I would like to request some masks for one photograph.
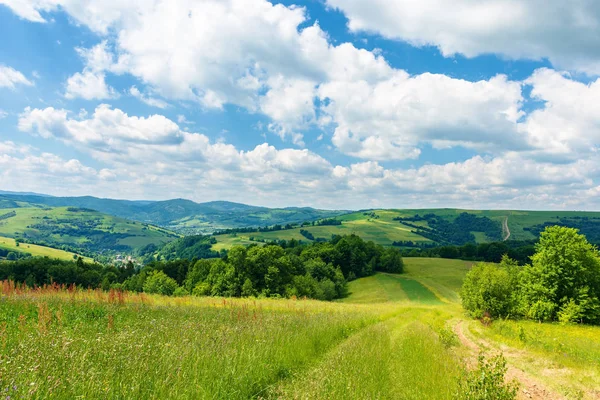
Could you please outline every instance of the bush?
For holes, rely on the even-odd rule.
[[[173,292],[173,296],[180,297],[186,296],[190,294],[189,293],[184,287],[179,287]]]
[[[486,315],[491,318],[514,316],[516,313],[516,306],[517,292],[516,294],[517,271],[512,269],[514,265],[512,261],[505,257],[502,264],[498,265],[490,264],[477,264],[467,273],[460,293],[463,307],[475,318],[482,318]]]
[[[505,375],[507,370],[505,358],[500,353],[488,360],[481,353],[478,358],[478,364],[477,368],[464,374],[459,383],[459,390],[456,396],[456,400],[511,400],[516,399],[518,388],[518,382],[514,381],[505,384]]]
[[[172,295],[178,287],[177,282],[173,279],[167,276],[164,272],[160,271],[153,271],[148,277],[145,282],[143,286],[143,291],[147,293],[151,293],[165,295]]]

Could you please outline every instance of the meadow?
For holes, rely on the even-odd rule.
[[[350,295],[341,301],[329,302],[295,299],[237,299],[206,297],[175,297],[54,287],[26,289],[3,282],[0,304],[0,393],[13,398],[58,399],[86,398],[213,399],[349,399],[458,399],[459,383],[481,348],[489,355],[503,351],[509,364],[508,377],[521,380],[520,398],[598,398],[600,387],[600,328],[533,323],[528,321],[495,321],[489,327],[464,316],[456,291],[470,264],[455,260],[405,258],[406,274],[379,274],[353,281],[349,284]]]
[[[12,238],[22,238],[54,247],[67,246],[71,249],[99,253],[107,250],[111,251],[130,252],[138,248],[151,244],[159,245],[173,240],[179,237],[177,234],[162,228],[101,213],[92,210],[68,207],[49,208],[32,207],[28,208],[1,209],[1,214],[11,216],[0,220],[0,236]]]
[[[355,212],[335,217],[335,219],[341,221],[342,225],[307,226],[277,231],[227,234],[215,236],[218,243],[212,247],[216,250],[227,249],[238,244],[260,243],[261,241],[290,240],[309,241],[300,231],[305,230],[311,233],[315,239],[319,238],[329,240],[332,235],[343,235],[356,234],[365,240],[369,240],[388,247],[395,242],[404,242],[411,241],[415,243],[428,244],[432,241],[414,232],[415,228],[404,224],[394,219],[400,217],[404,218],[419,215],[434,214],[450,221],[464,212],[481,217],[487,217],[498,223],[498,233],[504,238],[507,233],[501,228],[506,220],[509,229],[511,240],[534,240],[538,237],[529,230],[533,227],[548,222],[558,223],[560,218],[586,217],[591,218],[598,218],[600,213],[594,212],[523,211],[505,210],[471,210],[449,209],[396,209],[384,210],[379,209]],[[472,231],[477,243],[487,243],[491,240],[482,232]],[[412,225],[427,227],[427,221],[413,221]]]
[[[0,247],[12,251],[28,253],[35,257],[46,257],[55,258],[63,260],[72,260],[76,257],[80,257],[77,254],[58,249],[42,246],[26,243],[22,243],[17,246],[15,239],[0,236]],[[92,262],[93,260],[88,257],[83,257],[86,262]]]

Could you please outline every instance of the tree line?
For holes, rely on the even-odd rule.
[[[600,324],[600,253],[577,229],[558,226],[547,227],[541,234],[539,242],[535,246],[535,253],[531,258],[531,262],[521,266],[506,255],[499,264],[478,264],[467,274],[462,287],[461,294],[463,307],[475,318],[489,319],[496,318],[524,318],[539,321],[558,321],[562,323],[579,323]]]
[[[0,279],[9,279],[25,283],[30,286],[53,283],[64,284],[75,284],[82,287],[125,290],[170,295],[182,295],[186,294],[220,296],[304,297],[327,300],[343,297],[347,294],[347,281],[373,274],[377,271],[403,273],[403,262],[400,251],[394,248],[385,248],[372,242],[367,242],[355,235],[333,237],[329,242],[302,244],[298,242],[260,246],[252,245],[248,247],[235,246],[220,258],[156,260],[137,270],[130,262],[125,269],[85,262],[80,258],[76,261],[64,261],[45,258],[36,258],[0,263]]]
[[[433,243],[424,243],[421,248],[404,248],[401,251],[403,257],[436,257],[452,259],[461,259],[471,261],[481,261],[499,263],[504,255],[508,255],[512,259],[523,265],[529,262],[531,257],[535,252],[535,241],[504,241],[502,242],[480,243],[481,244],[468,243],[462,246],[440,246]],[[394,242],[395,246],[411,247],[405,245],[404,242]]]

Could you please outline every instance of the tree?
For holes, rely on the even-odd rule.
[[[144,292],[148,293],[152,293],[164,295],[172,295],[178,287],[177,282],[172,278],[171,278],[161,271],[153,271],[148,277],[145,282],[143,286]]]
[[[516,312],[516,305],[517,293],[516,293],[518,274],[516,263],[505,256],[500,265],[490,264],[485,263],[477,264],[467,273],[460,293],[463,307],[475,318],[480,318],[487,316],[492,318],[513,316]]]
[[[583,235],[579,234],[577,229],[557,226],[547,227],[544,232],[542,232],[530,265],[524,267],[521,283],[521,287],[523,306],[530,318],[537,320],[557,320],[560,315],[563,322],[576,322],[600,323],[600,255],[595,247],[591,245]]]
[[[9,252],[7,255],[7,260],[12,261],[18,260],[17,259],[17,254],[14,252]]]

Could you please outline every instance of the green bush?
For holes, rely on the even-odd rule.
[[[467,273],[460,293],[462,300],[463,307],[468,311],[470,315],[476,318],[482,318],[486,316],[493,318],[512,316],[516,313],[517,289],[516,284],[518,279],[517,274],[516,267],[511,260],[505,257],[500,265],[490,264],[477,264]]]
[[[177,282],[173,279],[167,276],[164,272],[160,271],[153,271],[148,277],[145,282],[143,286],[143,291],[147,293],[151,293],[165,295],[172,295],[178,287]]]
[[[477,368],[471,371],[465,372],[459,381],[459,389],[457,395],[455,396],[457,400],[511,400],[516,399],[518,390],[518,382],[514,381],[505,383],[505,375],[507,370],[505,358],[500,353],[488,360],[482,353],[478,358],[478,364]]]

